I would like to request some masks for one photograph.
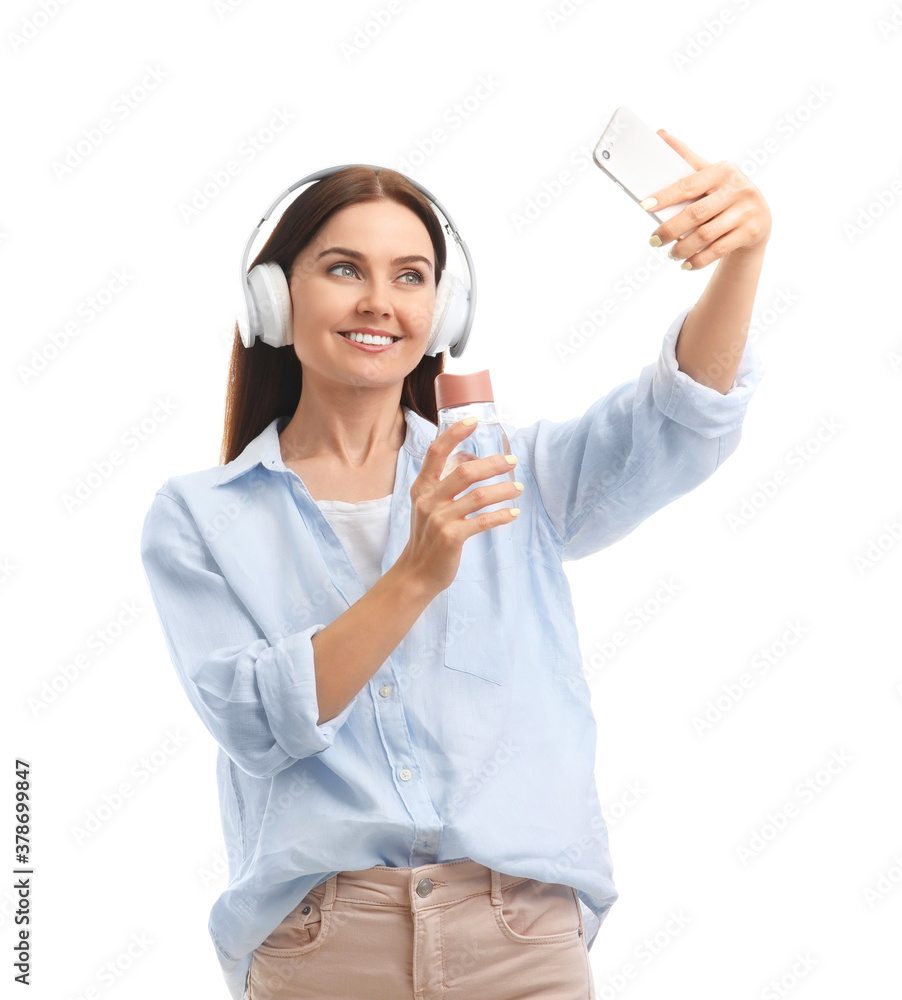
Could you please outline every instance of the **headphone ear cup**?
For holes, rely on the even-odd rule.
[[[290,293],[285,275],[278,263],[268,262],[254,267],[248,274],[248,282],[256,316],[256,320],[251,330],[252,338],[259,337],[266,343],[274,347],[288,346],[293,342],[292,331],[292,315]]]
[[[424,353],[434,356],[456,345],[462,334],[465,327],[468,309],[469,296],[465,284],[455,275],[446,269],[443,273],[436,290],[432,327],[426,349]]]

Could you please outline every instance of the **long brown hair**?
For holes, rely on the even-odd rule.
[[[350,204],[385,199],[393,200],[415,212],[427,228],[436,256],[435,280],[437,284],[446,265],[446,246],[442,226],[428,200],[404,175],[391,169],[361,166],[348,167],[312,184],[288,206],[251,266],[267,262],[277,262],[288,279],[294,260],[315,238],[321,228],[334,213]],[[224,433],[221,452],[221,465],[230,462],[277,416],[293,415],[300,399],[302,387],[302,367],[292,345],[275,348],[257,338],[251,348],[244,348],[236,322],[226,393]],[[434,391],[434,378],[444,370],[444,352],[434,357],[425,354],[418,365],[405,377],[400,403],[437,425],[438,420]]]

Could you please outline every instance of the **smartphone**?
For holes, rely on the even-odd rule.
[[[628,108],[621,106],[616,109],[592,153],[597,166],[638,204],[651,194],[694,172],[693,168],[660,136],[642,121]],[[667,221],[697,198],[644,213],[660,223]]]

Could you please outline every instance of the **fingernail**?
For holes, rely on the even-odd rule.
[[[511,508],[510,510],[510,514],[514,517],[515,517],[519,516],[520,512],[521,512],[519,508]]]
[[[461,421],[464,425],[468,426],[472,426],[478,422],[478,417],[474,416],[466,418]]]
[[[654,197],[650,197],[640,202],[640,207],[645,210],[649,210],[657,205],[657,201]]]
[[[681,269],[688,270],[692,268],[692,264],[687,260],[681,265]]]
[[[521,482],[514,482],[515,487],[521,492],[524,490],[524,484]]]
[[[650,238],[649,242],[652,247],[657,247],[662,245],[662,241],[659,236],[656,234]]]
[[[513,455],[506,455],[505,458],[507,462],[511,465],[517,465],[518,461],[517,457]]]

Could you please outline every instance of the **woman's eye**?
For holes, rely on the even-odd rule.
[[[421,284],[425,282],[425,276],[419,271],[414,269],[402,274],[402,279],[414,278],[416,280],[402,280],[402,283],[413,284]],[[328,273],[332,273],[339,269],[352,272],[356,274],[357,270],[354,265],[347,263],[338,263],[328,268]],[[340,276],[349,276],[343,274]]]

